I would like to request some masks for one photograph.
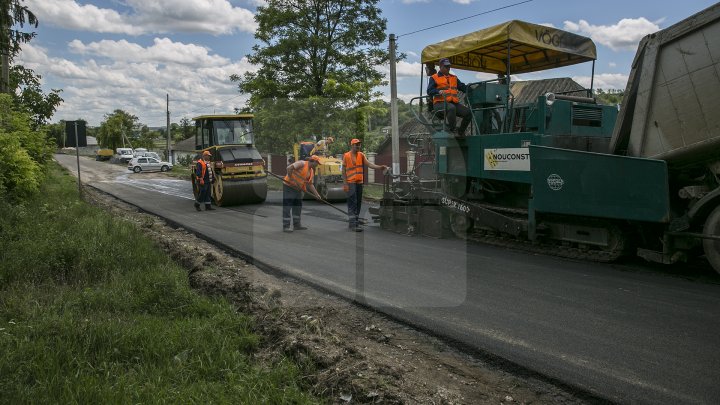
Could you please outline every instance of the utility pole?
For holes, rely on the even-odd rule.
[[[169,94],[166,94],[166,119],[167,117],[166,126],[167,140],[166,147],[166,151],[167,161],[168,161],[172,163],[175,163],[171,161],[170,150],[170,122],[169,101]]]
[[[389,52],[390,74],[391,100],[391,129],[392,151],[392,163],[393,175],[400,175],[399,145],[399,130],[398,117],[397,94],[396,61],[396,39],[395,34],[389,34]]]
[[[77,176],[78,180],[79,198],[81,199],[83,198],[81,182],[79,152],[78,128],[78,124],[77,119],[75,122],[74,120],[75,138],[76,159],[77,163]]]

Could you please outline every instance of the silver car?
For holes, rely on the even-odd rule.
[[[170,170],[174,166],[170,163],[151,157],[136,157],[129,161],[128,165],[128,169],[136,173],[139,173],[143,171],[158,171],[164,172]]]

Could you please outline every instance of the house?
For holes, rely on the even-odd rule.
[[[178,142],[171,147],[171,157],[170,162],[174,164],[178,164],[181,159],[190,159],[194,158],[197,154],[196,146],[195,142],[195,138],[196,137],[192,136],[185,140]]]

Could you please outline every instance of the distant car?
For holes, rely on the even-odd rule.
[[[136,173],[139,173],[143,171],[154,171],[158,170],[162,172],[165,172],[172,169],[173,165],[171,163],[167,162],[151,157],[137,157],[129,161],[128,165],[128,169]]]

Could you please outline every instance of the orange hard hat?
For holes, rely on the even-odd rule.
[[[308,161],[314,161],[318,163],[320,163],[320,159],[317,155],[313,155],[308,158]]]
[[[202,156],[210,156],[211,154],[211,152],[206,150],[204,152],[203,150]]]
[[[362,142],[357,138],[353,138],[350,142],[350,145],[358,144]]]

